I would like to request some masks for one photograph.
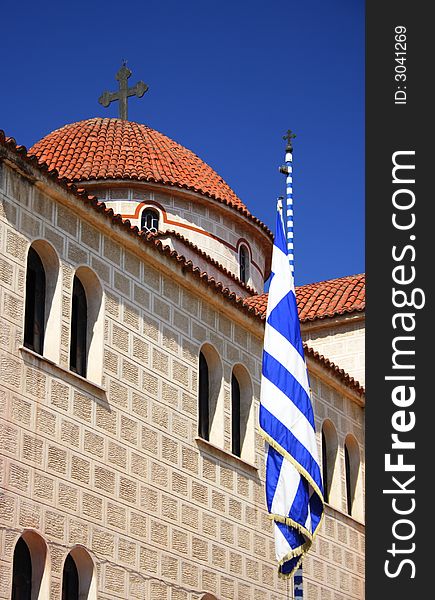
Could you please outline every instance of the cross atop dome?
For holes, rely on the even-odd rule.
[[[128,97],[133,96],[142,97],[148,89],[148,85],[141,81],[139,81],[134,87],[128,87],[128,79],[132,74],[131,70],[127,67],[125,59],[122,65],[115,76],[119,84],[119,92],[110,92],[106,91],[99,97],[99,102],[103,107],[108,107],[111,102],[118,100],[119,102],[119,119],[128,120]]]

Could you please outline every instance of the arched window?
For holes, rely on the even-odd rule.
[[[56,362],[59,360],[60,342],[59,332],[61,316],[61,284],[59,276],[59,260],[53,247],[44,240],[35,240],[29,249],[27,259],[24,328],[24,336],[23,345],[27,348]]]
[[[11,600],[44,600],[49,597],[49,569],[47,565],[48,559],[48,553],[45,541],[35,532],[31,530],[25,530],[15,545],[13,561],[12,587]]]
[[[198,392],[199,426],[198,433],[200,437],[209,441],[209,378],[208,365],[204,355],[201,351],[199,354],[199,373]]]
[[[249,375],[246,369],[241,365],[235,365],[232,372],[231,383],[231,421],[232,443],[232,453],[250,462],[254,463],[254,431],[255,433],[254,419],[252,383]]]
[[[204,344],[199,354],[198,371],[198,436],[219,446],[223,446],[223,424],[224,418],[222,384],[222,364],[218,354],[211,344]]]
[[[70,358],[70,370],[98,384],[101,384],[103,359],[104,323],[102,287],[96,275],[86,267],[78,267],[73,280],[71,315]]]
[[[324,491],[324,501],[329,503],[329,487],[328,466],[327,455],[326,440],[324,430],[322,427],[322,475]]]
[[[41,258],[34,248],[30,246],[27,262],[26,285],[25,319],[24,332],[24,346],[42,355],[43,353],[45,326],[46,279],[45,270]]]
[[[96,578],[94,564],[89,554],[85,548],[81,546],[75,546],[66,557],[63,570],[62,583],[62,600],[96,600],[97,594]]]
[[[233,370],[231,382],[231,401],[232,445],[232,453],[240,457],[241,453],[241,438],[240,431],[241,427],[240,418],[240,386],[238,380]]]
[[[354,517],[362,520],[363,516],[363,502],[362,479],[360,464],[360,453],[358,444],[355,438],[349,434],[346,438],[344,446],[345,470],[346,494],[346,509],[348,514]]]
[[[338,440],[337,434],[334,425],[330,420],[326,420],[322,426],[322,473],[324,492],[324,501],[333,505],[340,506],[340,496],[337,468]]]
[[[62,583],[62,600],[79,600],[79,576],[76,564],[70,553],[68,555],[64,564]]]
[[[13,561],[12,600],[31,600],[32,596],[32,564],[30,551],[28,546],[21,536],[15,546]]]
[[[349,451],[346,443],[345,446],[345,468],[346,490],[346,499],[347,511],[350,516],[352,512],[353,494],[353,489],[351,478],[351,468]]]
[[[246,284],[248,282],[250,274],[249,269],[249,252],[247,247],[243,243],[239,249],[239,277],[242,282]]]
[[[159,225],[159,213],[154,210],[149,208],[145,208],[142,213],[141,218],[141,229],[147,232],[157,232]]]
[[[70,369],[75,372],[84,377],[86,376],[87,356],[87,302],[85,289],[79,278],[75,275],[73,283],[71,326],[70,359]]]

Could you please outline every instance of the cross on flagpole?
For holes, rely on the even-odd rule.
[[[294,151],[293,150],[293,148],[291,140],[295,138],[296,138],[296,134],[294,134],[289,128],[286,133],[283,137],[284,140],[287,140],[287,146],[286,150],[290,152]]]
[[[139,81],[135,86],[128,87],[128,79],[132,73],[130,69],[126,65],[126,61],[123,61],[123,64],[116,74],[116,78],[119,83],[119,90],[116,92],[105,91],[100,97],[98,101],[103,107],[108,107],[111,102],[119,100],[119,119],[128,120],[128,97],[135,96],[142,97],[149,88],[143,81]]]

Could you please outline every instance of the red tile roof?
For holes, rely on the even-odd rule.
[[[300,321],[304,322],[356,312],[361,312],[365,310],[365,274],[359,274],[295,287]],[[267,306],[268,293],[246,298],[245,303],[265,317]]]
[[[252,219],[271,236],[271,232],[260,220],[253,216],[231,188],[212,168],[191,151],[159,132],[143,124],[112,118],[94,118],[66,125],[52,132],[37,142],[29,149],[29,153],[48,165],[49,169],[56,169],[61,177],[65,177],[74,182],[84,182],[94,180],[129,180],[144,181],[178,187],[197,192],[235,208],[246,216]]]
[[[266,293],[255,295],[245,299],[245,304],[263,318],[265,318],[267,307],[268,294]]]

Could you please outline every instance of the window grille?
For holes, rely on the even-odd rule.
[[[245,245],[241,245],[239,251],[239,277],[242,282],[246,284],[249,278],[249,254]]]
[[[146,209],[142,212],[141,221],[141,230],[151,233],[155,233],[158,231],[159,223],[159,214],[155,211],[151,209]]]

